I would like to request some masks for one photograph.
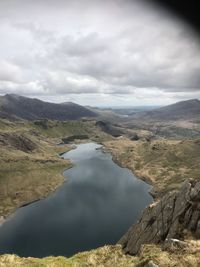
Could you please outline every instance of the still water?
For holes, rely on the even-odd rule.
[[[87,250],[107,244],[115,244],[120,238],[138,218],[142,211],[152,200],[149,194],[150,186],[144,182],[136,178],[128,169],[120,167],[112,161],[111,155],[103,152],[99,149],[101,146],[95,143],[79,144],[75,149],[62,155],[74,162],[74,167],[65,171],[64,175],[66,179],[65,183],[54,193],[47,198],[39,201],[17,210],[6,223],[0,227],[0,253],[13,253],[23,256],[27,256],[42,257],[50,255],[64,255],[69,256],[81,251]]]

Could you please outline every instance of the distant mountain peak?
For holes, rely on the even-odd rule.
[[[13,98],[17,99],[21,97],[20,95],[16,94],[7,94],[3,97],[9,98]]]
[[[180,103],[189,103],[187,104],[192,103],[200,103],[200,100],[198,99],[190,99],[188,100],[184,100],[176,103],[173,105]]]
[[[188,120],[193,119],[200,118],[200,103],[199,99],[188,99],[190,100],[186,100],[182,101],[169,105],[156,109],[146,112],[139,114],[137,117],[146,119],[163,121],[170,120]]]
[[[64,120],[76,120],[85,117],[96,117],[97,115],[96,113],[83,106],[70,102],[63,104],[59,104],[47,102],[34,98],[30,98],[22,96],[15,94],[6,94],[0,98],[1,103],[0,110],[0,117],[3,118],[14,119],[19,118],[17,119],[34,120],[41,119]]]
[[[198,99],[190,99],[192,100],[188,100],[194,103],[195,102],[196,103],[200,103],[200,100]]]
[[[69,101],[60,103],[62,105],[72,105],[70,106],[74,105],[81,106],[79,104]]]

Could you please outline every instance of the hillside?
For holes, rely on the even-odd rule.
[[[2,218],[6,217],[18,207],[28,202],[45,197],[52,192],[63,183],[64,177],[61,175],[63,170],[71,166],[72,165],[68,161],[58,157],[58,153],[66,152],[71,149],[71,145],[64,145],[60,146],[56,144],[61,143],[63,138],[72,137],[75,135],[85,135],[92,140],[100,141],[109,139],[110,137],[96,127],[94,121],[57,121],[43,120],[31,122],[23,122],[19,121],[11,122],[6,120],[0,119],[0,171],[0,225]]]
[[[200,101],[197,99],[192,99],[190,100],[178,102],[174,104],[166,106],[160,108],[145,112],[140,113],[135,115],[134,117],[138,118],[142,119],[140,118],[151,120],[157,120],[161,121],[161,120],[165,121],[174,120],[186,120],[199,119],[200,115]]]
[[[21,96],[12,94],[6,94],[0,98],[0,117],[7,119],[23,119],[28,120],[47,119],[58,120],[62,121],[67,120],[76,120],[85,117],[97,117],[96,113],[84,107],[74,103],[69,102],[69,103],[56,104],[42,101],[38,99],[34,99]]]
[[[153,184],[153,189],[151,193],[156,197],[158,197],[171,190],[179,188],[180,184],[186,179],[193,178],[199,181],[200,152],[200,139],[176,140],[159,139],[150,142],[145,140],[133,141],[124,138],[119,140],[112,140],[103,143],[107,150],[112,154],[114,158],[121,166],[126,167],[133,171],[137,176]]]
[[[136,119],[136,124],[126,128],[124,124],[109,120],[103,120],[99,114],[98,120],[92,119],[77,120],[79,116],[92,117],[93,115],[83,116],[84,112],[90,112],[96,116],[93,111],[72,103],[54,104],[15,95],[7,95],[0,98],[0,117],[10,118],[11,120],[0,119],[0,167],[1,171],[0,178],[0,223],[17,208],[27,203],[47,196],[63,183],[62,170],[71,166],[70,162],[58,157],[58,153],[72,149],[71,145],[57,146],[62,140],[73,139],[78,136],[85,136],[90,140],[103,143],[106,151],[111,152],[114,160],[122,167],[126,167],[133,171],[136,176],[151,183],[153,187],[152,193],[156,201],[144,211],[141,218],[120,241],[120,245],[108,246],[77,254],[70,258],[50,256],[42,259],[32,258],[21,258],[15,255],[0,255],[0,266],[117,266],[147,266],[158,266],[162,267],[169,266],[199,266],[200,261],[199,222],[199,193],[200,141],[199,137],[200,127],[198,123],[200,104],[200,100],[191,100],[178,103],[152,111],[142,112],[139,116],[145,116],[144,121]],[[163,137],[175,137],[181,133],[191,138],[168,139]],[[182,188],[181,185],[186,179],[190,180]],[[74,116],[72,120],[67,120],[64,116]],[[44,116],[53,116],[56,120],[48,119]],[[25,119],[29,121],[13,121],[16,119]],[[172,191],[180,189],[179,193]],[[63,113],[65,109],[71,111]],[[83,109],[83,113],[79,111]]]

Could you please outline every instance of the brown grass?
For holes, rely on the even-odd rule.
[[[162,193],[173,189],[177,189],[185,179],[193,178],[194,179],[200,179],[200,175],[199,171],[200,167],[200,139],[188,140],[169,140],[163,139],[150,142],[144,141],[132,141],[125,139],[112,141],[104,142],[104,145],[107,150],[111,152],[115,160],[125,167],[127,167],[132,170],[135,175],[153,184],[156,191]]]

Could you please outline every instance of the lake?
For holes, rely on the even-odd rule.
[[[0,228],[0,253],[13,253],[22,256],[42,257],[52,255],[59,255],[70,256],[78,252],[92,249],[107,244],[115,244],[135,221],[136,222],[144,208],[153,201],[149,193],[151,186],[134,176],[130,170],[122,168],[112,161],[112,157],[109,153],[105,153],[101,150],[101,146],[95,143],[82,144],[77,145],[76,149],[69,151],[61,156],[68,158],[73,162],[74,166],[63,173],[66,179],[63,185],[47,198],[18,209]]]

